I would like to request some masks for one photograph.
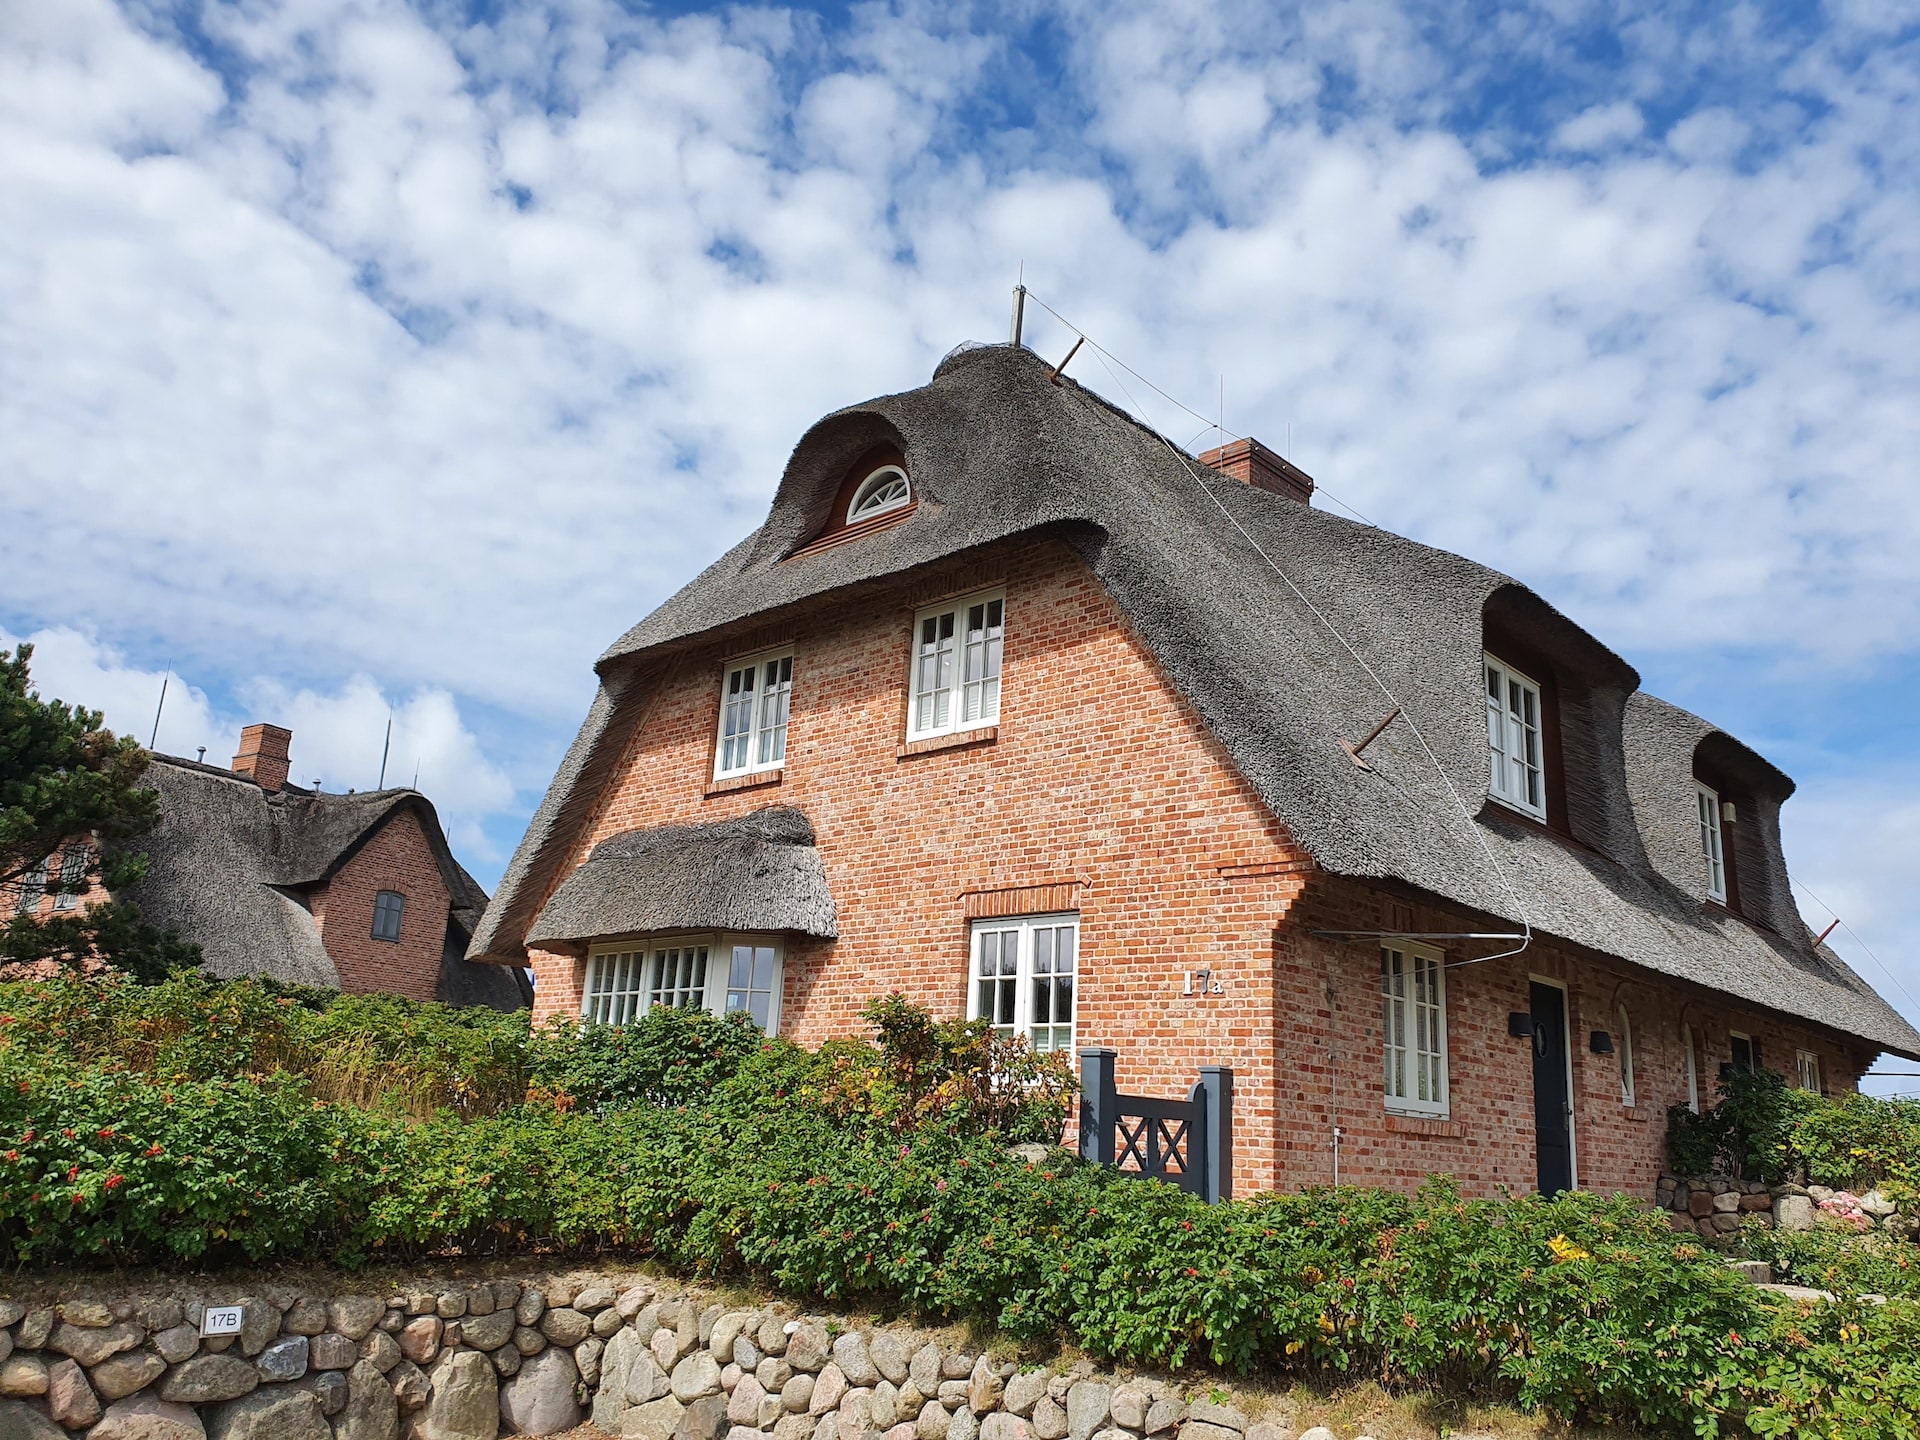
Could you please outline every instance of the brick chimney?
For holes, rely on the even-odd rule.
[[[277,792],[283,788],[289,775],[291,730],[268,724],[253,724],[244,728],[241,734],[240,749],[232,764],[233,771],[252,779],[268,792]]]
[[[1202,453],[1199,461],[1236,479],[1302,503],[1310,503],[1314,487],[1312,477],[1256,440],[1247,437]]]

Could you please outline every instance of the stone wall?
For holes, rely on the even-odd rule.
[[[488,1440],[500,1435],[561,1435],[589,1421],[603,1433],[639,1440],[1294,1440],[1291,1427],[1250,1418],[1203,1385],[1192,1398],[1167,1380],[1102,1375],[1086,1360],[1066,1369],[1022,1369],[946,1337],[900,1327],[867,1328],[769,1306],[741,1308],[650,1285],[574,1278],[556,1281],[486,1280],[326,1296],[262,1286],[247,1295],[111,1294],[50,1304],[0,1299],[0,1440]],[[238,1303],[244,1309],[240,1334],[207,1340],[197,1333],[207,1306]]]
[[[1710,1239],[1736,1234],[1744,1221],[1795,1231],[1827,1226],[1861,1233],[1877,1229],[1895,1238],[1920,1239],[1920,1214],[1906,1212],[1880,1190],[1872,1188],[1861,1195],[1820,1186],[1774,1185],[1722,1175],[1682,1178],[1662,1174],[1656,1189],[1656,1206],[1669,1212],[1669,1223],[1678,1231],[1695,1232]]]

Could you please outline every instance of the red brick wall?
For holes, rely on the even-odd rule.
[[[1116,1046],[1122,1089],[1182,1095],[1203,1063],[1233,1064],[1243,1125],[1238,1184],[1260,1188],[1272,1184],[1271,936],[1300,880],[1289,873],[1222,879],[1221,864],[1285,864],[1299,858],[1278,826],[1128,633],[1097,580],[1063,548],[1020,549],[995,568],[955,571],[846,610],[803,635],[759,634],[684,665],[652,704],[565,874],[603,837],[639,826],[730,817],[772,804],[796,805],[813,820],[838,909],[838,942],[788,945],[783,1030],[806,1044],[862,1029],[857,1013],[868,998],[896,989],[947,1016],[965,1013],[969,916],[1003,911],[992,892],[1046,887],[1045,904],[1077,893],[1082,961],[1076,1043]],[[1002,713],[995,740],[903,755],[910,624],[915,607],[1005,581],[1007,601]],[[796,652],[788,756],[779,783],[709,795],[723,658],[791,640]],[[580,962],[536,954],[536,1017],[578,1010]],[[1229,989],[1208,1002],[1181,999],[1182,971],[1211,966]]]
[[[1530,1052],[1505,1034],[1507,1012],[1527,1008],[1528,970],[1570,980],[1580,1182],[1650,1195],[1660,1164],[1665,1104],[1685,1094],[1675,1019],[1686,1001],[1709,1037],[1700,1061],[1709,1088],[1738,1009],[1699,992],[1538,947],[1521,959],[1449,971],[1451,1115],[1445,1122],[1391,1120],[1383,1109],[1378,947],[1316,940],[1310,929],[1480,930],[1486,920],[1403,903],[1365,887],[1316,874],[1136,641],[1095,578],[1064,548],[1042,544],[915,582],[792,631],[761,630],[686,660],[662,683],[556,886],[600,839],[632,828],[733,817],[770,804],[796,805],[813,820],[839,911],[839,941],[789,943],[782,1031],[805,1043],[856,1031],[865,1000],[895,988],[946,1016],[965,1013],[969,917],[1076,909],[1081,918],[1078,1044],[1116,1047],[1122,1090],[1179,1096],[1205,1063],[1236,1068],[1236,1189],[1241,1192],[1331,1181],[1331,1127],[1343,1127],[1342,1180],[1410,1187],[1432,1170],[1453,1171],[1472,1192],[1534,1187]],[[991,740],[904,753],[911,618],[917,606],[1004,582],[1008,599],[1001,719]],[[791,642],[796,657],[786,768],[769,783],[720,789],[710,785],[724,661]],[[1611,1027],[1611,997],[1624,981],[1636,1029],[1640,1101],[1629,1114],[1620,1103],[1613,1060],[1586,1053],[1587,1030]],[[536,1021],[579,1011],[583,961],[535,951]],[[1796,1043],[1821,1049],[1830,1086],[1849,1084],[1863,1060],[1753,1016],[1769,1066],[1790,1068]],[[1181,972],[1211,967],[1225,994],[1184,998]]]
[[[1410,904],[1362,885],[1318,876],[1279,940],[1279,1102],[1288,1119],[1280,1147],[1282,1184],[1331,1182],[1333,1125],[1341,1125],[1341,1180],[1408,1188],[1432,1172],[1452,1173],[1470,1193],[1490,1194],[1503,1185],[1524,1193],[1536,1185],[1530,1044],[1507,1034],[1508,1013],[1529,1010],[1531,978],[1560,981],[1567,987],[1577,1178],[1582,1189],[1649,1198],[1663,1166],[1666,1108],[1688,1098],[1680,1023],[1694,1025],[1702,1104],[1712,1104],[1719,1065],[1729,1058],[1727,1031],[1740,1028],[1761,1040],[1764,1064],[1792,1078],[1797,1048],[1819,1053],[1827,1091],[1851,1090],[1873,1056],[1856,1041],[1772,1015],[1697,987],[1539,941],[1513,958],[1463,966],[1456,962],[1508,948],[1493,942],[1433,942],[1450,963],[1446,974],[1450,1114],[1444,1123],[1391,1117],[1384,1106],[1379,954],[1375,943],[1338,944],[1309,935],[1312,929],[1383,929],[1432,932],[1486,930],[1486,917],[1433,905]],[[1623,1001],[1634,1030],[1635,1104],[1622,1104],[1614,1009]],[[1589,1035],[1598,1029],[1615,1036],[1615,1055],[1592,1054]]]
[[[325,947],[339,972],[341,989],[350,993],[387,992],[427,1001],[435,997],[450,907],[450,895],[421,822],[412,811],[403,809],[390,816],[312,899],[312,908]],[[372,939],[375,898],[379,890],[395,890],[406,897],[398,943]]]

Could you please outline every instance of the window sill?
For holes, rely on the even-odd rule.
[[[1445,1138],[1464,1138],[1466,1131],[1463,1123],[1440,1117],[1424,1116],[1388,1111],[1386,1115],[1386,1129],[1393,1133]]]
[[[1629,1104],[1623,1106],[1623,1114],[1626,1120],[1633,1123],[1650,1123],[1652,1119],[1650,1108]]]
[[[709,781],[703,793],[706,797],[780,784],[783,779],[784,769],[774,769]]]
[[[998,736],[998,725],[990,725],[902,743],[896,751],[897,758],[903,760],[926,753],[996,743]]]

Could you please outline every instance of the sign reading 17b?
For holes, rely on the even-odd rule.
[[[241,1332],[245,1307],[238,1305],[231,1306],[207,1307],[204,1311],[199,1333],[203,1337],[212,1337],[237,1335]]]

